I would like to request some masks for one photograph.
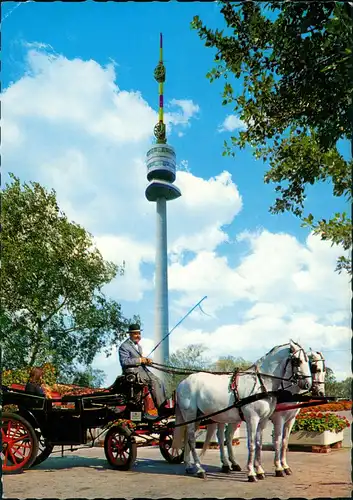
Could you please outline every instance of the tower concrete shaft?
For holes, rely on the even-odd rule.
[[[154,340],[156,345],[167,335],[169,327],[168,286],[168,270],[167,247],[167,205],[165,197],[161,197],[156,200],[156,250],[155,273],[155,336]],[[154,359],[157,363],[165,364],[169,357],[169,343],[167,338],[156,348]]]

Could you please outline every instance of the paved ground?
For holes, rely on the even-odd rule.
[[[54,455],[36,468],[19,475],[4,476],[4,498],[103,498],[130,498],[145,497],[154,499],[166,497],[171,498],[220,498],[228,497],[253,498],[315,498],[319,497],[350,498],[352,494],[350,449],[335,450],[328,454],[318,454],[303,452],[289,452],[289,462],[295,474],[282,478],[274,478],[273,459],[273,451],[263,451],[263,465],[267,474],[266,480],[248,484],[246,472],[234,472],[229,476],[219,472],[219,450],[209,450],[203,461],[208,473],[207,480],[184,476],[184,465],[169,465],[161,456],[158,448],[138,448],[138,459],[133,470],[128,472],[115,471],[109,468],[102,448],[95,448],[72,453],[62,458]],[[243,468],[245,466],[247,452],[244,438],[235,449],[237,459]]]

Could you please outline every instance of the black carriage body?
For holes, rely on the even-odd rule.
[[[16,412],[25,418],[32,425],[34,429],[38,429],[43,437],[54,446],[87,444],[89,438],[88,433],[90,429],[102,428],[118,420],[126,420],[130,418],[131,411],[141,411],[141,404],[129,396],[134,392],[125,382],[125,377],[118,377],[112,387],[107,389],[107,392],[100,392],[89,394],[64,396],[59,399],[50,399],[35,395],[28,394],[21,390],[12,389],[6,386],[2,386],[3,406],[15,405],[19,408]]]
[[[159,434],[159,447],[162,455],[169,463],[181,463],[183,459],[183,450],[176,456],[170,452],[173,436],[173,424],[167,420],[174,414],[174,407],[167,415],[155,417],[144,415],[144,399],[147,395],[143,384],[139,383],[135,375],[129,374],[117,378],[113,385],[106,389],[99,390],[95,393],[65,396],[59,399],[51,399],[26,393],[25,391],[2,386],[2,402],[4,406],[16,405],[16,409],[6,408],[3,421],[6,429],[2,448],[5,458],[3,465],[3,473],[9,474],[40,464],[49,457],[55,446],[62,446],[62,454],[65,446],[70,446],[72,451],[78,447],[93,447],[95,441],[104,433],[104,451],[109,464],[116,470],[128,470],[132,468],[137,456],[137,446],[144,446],[150,444],[153,434]],[[12,431],[21,432],[23,449],[26,453],[15,465],[10,455],[18,452],[18,443],[14,449]],[[134,420],[135,425],[133,429],[128,425],[122,425],[125,420]],[[100,429],[98,433],[93,434],[93,429]],[[142,438],[138,445],[136,438]]]

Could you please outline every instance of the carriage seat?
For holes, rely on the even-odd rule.
[[[137,375],[133,373],[127,373],[118,376],[112,385],[107,388],[107,391],[114,392],[118,392],[122,390],[126,389],[130,390],[131,385],[143,387],[145,384],[141,383],[138,379]]]

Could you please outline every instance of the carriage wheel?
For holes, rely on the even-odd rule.
[[[184,458],[184,449],[176,450],[172,450],[173,434],[173,429],[168,429],[160,432],[159,445],[160,451],[163,457],[167,462],[175,464],[179,464],[183,462]]]
[[[1,420],[1,427],[2,449],[1,453],[2,467],[3,474],[14,474],[22,472],[33,464],[38,452],[38,440],[33,428],[27,420],[16,414],[8,412],[3,412]]]
[[[131,470],[134,464],[137,456],[137,445],[134,439],[127,435],[121,427],[114,426],[107,432],[104,443],[104,449],[106,457],[109,463],[114,469],[121,470]]]
[[[38,438],[39,440],[39,447],[37,456],[34,461],[32,465],[32,467],[34,467],[38,465],[44,461],[49,457],[53,450],[54,446],[48,442],[46,438],[44,438],[41,433]]]

